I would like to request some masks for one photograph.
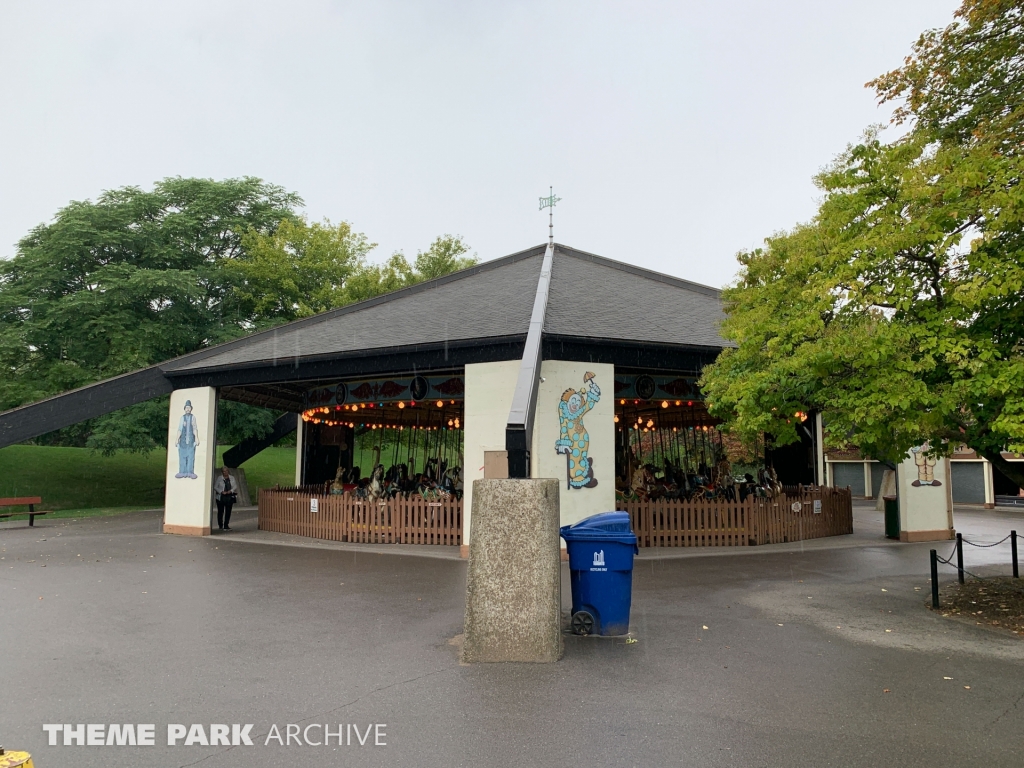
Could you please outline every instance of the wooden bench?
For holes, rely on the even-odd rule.
[[[28,506],[29,524],[30,528],[34,526],[34,517],[47,514],[47,511],[35,511],[34,506],[42,502],[41,497],[16,497],[14,498],[0,498],[0,508],[16,506]],[[26,513],[22,512],[0,512],[0,518],[5,518]]]

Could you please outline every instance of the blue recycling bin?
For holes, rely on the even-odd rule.
[[[632,533],[628,512],[615,511],[596,514],[572,525],[560,527],[560,535],[566,542],[570,569],[572,600],[572,630],[576,634],[622,635],[628,633],[634,555],[638,554],[637,537]]]

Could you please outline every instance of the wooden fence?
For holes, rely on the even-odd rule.
[[[327,540],[366,543],[393,543],[443,545],[461,545],[462,521],[462,501],[454,498],[426,500],[416,494],[407,499],[399,497],[374,503],[345,494],[326,494],[300,489],[260,489],[258,500],[258,526],[260,530],[292,534]]]
[[[627,511],[641,547],[743,546],[787,542],[852,533],[852,496],[849,488],[798,488],[773,499],[748,498],[741,503],[716,500],[669,500],[620,502],[617,508]],[[416,494],[408,499],[400,497],[374,503],[348,495],[323,494],[319,488],[260,489],[258,501],[259,529],[327,540],[367,543],[399,543],[455,546],[461,544],[462,522],[462,501],[454,499],[426,500]]]
[[[741,503],[721,500],[668,500],[619,502],[618,509],[629,512],[633,530],[641,547],[739,546],[798,541],[853,532],[851,491],[847,488],[800,488],[772,499],[749,497]]]

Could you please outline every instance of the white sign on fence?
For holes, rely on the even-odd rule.
[[[318,511],[319,499],[313,496],[310,500],[310,513],[317,514],[319,510]]]
[[[821,514],[822,510],[822,502],[819,498],[813,501],[813,514]]]

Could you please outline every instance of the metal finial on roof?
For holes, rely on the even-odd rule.
[[[549,187],[549,197],[539,197],[539,210],[546,208],[552,209],[549,212],[549,243],[553,245],[553,207],[562,199],[555,196],[553,192],[553,187]]]

